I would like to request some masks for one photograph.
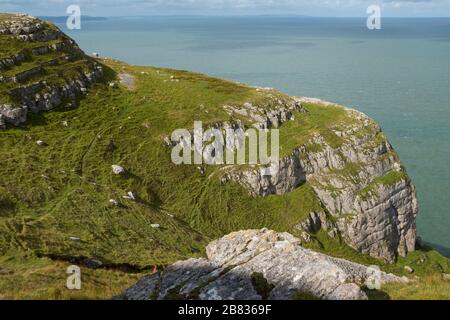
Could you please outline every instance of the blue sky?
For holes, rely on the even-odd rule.
[[[145,15],[165,15],[174,14],[197,15],[258,15],[263,14],[286,15],[331,16],[366,16],[366,8],[372,4],[380,4],[383,16],[407,16],[414,17],[421,16],[425,17],[429,16],[450,17],[450,0],[0,0],[0,12],[24,12],[36,15],[65,15],[66,9],[71,3],[80,5],[83,15],[106,16]]]

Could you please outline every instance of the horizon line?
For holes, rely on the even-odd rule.
[[[356,18],[367,19],[367,16],[321,16],[309,15],[267,14],[244,14],[240,15],[236,14],[230,15],[202,14],[154,14],[152,15],[106,15],[102,16],[92,15],[82,15],[82,17],[89,18],[134,18],[167,17],[219,17],[223,18],[244,17],[269,17],[292,18],[337,18],[335,19],[343,18],[341,19]],[[393,18],[400,19],[400,18],[407,19],[417,19],[450,18],[450,16],[386,16],[382,19],[389,19]],[[37,17],[58,18],[68,17],[68,15],[33,15]]]

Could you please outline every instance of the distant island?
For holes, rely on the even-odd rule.
[[[55,23],[65,23],[67,20],[68,16],[41,16],[38,18]],[[84,15],[80,18],[84,21],[104,21],[109,19],[107,17],[103,17],[87,16]]]

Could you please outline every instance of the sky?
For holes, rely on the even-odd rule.
[[[22,12],[40,16],[64,16],[69,5],[76,4],[80,6],[82,15],[97,16],[131,16],[174,15],[300,15],[330,17],[342,17],[367,16],[366,11],[369,5],[378,4],[381,8],[382,16],[389,17],[450,17],[450,0],[0,0],[0,12]]]

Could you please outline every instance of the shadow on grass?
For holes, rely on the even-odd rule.
[[[366,287],[363,287],[362,289],[367,295],[370,301],[371,300],[391,300],[391,298],[388,293],[385,292],[385,291],[374,289],[370,289]]]
[[[430,251],[435,250],[442,254],[444,256],[448,258],[450,258],[450,248],[437,244],[429,242],[425,242],[423,246],[419,249],[427,252]]]

